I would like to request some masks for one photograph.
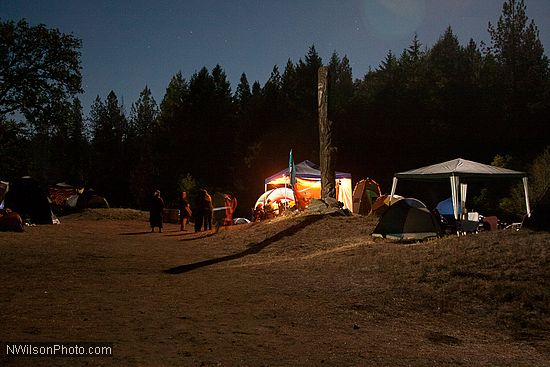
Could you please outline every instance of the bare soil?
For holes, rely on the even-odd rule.
[[[370,235],[377,220],[361,216],[337,217],[322,215],[302,215],[222,229],[218,234],[179,232],[179,225],[165,224],[164,233],[151,233],[145,213],[115,209],[90,211],[61,218],[61,224],[27,227],[25,233],[0,233],[0,341],[32,342],[113,342],[114,356],[90,358],[6,357],[6,349],[0,355],[0,365],[15,366],[438,366],[550,366],[550,233],[503,231],[406,244],[375,240]]]

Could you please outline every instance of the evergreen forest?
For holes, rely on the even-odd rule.
[[[352,172],[355,181],[368,177],[378,180],[384,192],[388,192],[393,173],[461,157],[529,172],[536,159],[549,154],[550,136],[550,77],[548,60],[535,23],[528,18],[524,0],[506,0],[497,23],[488,25],[489,45],[472,40],[462,45],[451,27],[446,28],[434,45],[426,45],[413,33],[409,46],[401,51],[389,51],[383,60],[361,77],[353,79],[350,59],[336,51],[324,60],[312,44],[301,59],[274,66],[265,84],[249,80],[244,72],[236,86],[231,86],[221,64],[209,70],[205,67],[189,76],[175,70],[161,101],[156,101],[146,85],[136,100],[128,106],[122,105],[114,90],[106,96],[97,96],[86,117],[77,95],[82,92],[80,58],[81,40],[44,25],[33,26],[24,21],[0,21],[0,180],[9,181],[27,174],[46,183],[84,184],[107,198],[111,206],[147,209],[152,192],[158,188],[169,205],[174,205],[180,189],[191,191],[201,187],[213,192],[233,192],[239,199],[240,216],[248,216],[254,201],[264,190],[264,178],[288,166],[289,152],[292,148],[296,163],[306,159],[319,163],[317,99],[317,74],[320,66],[327,65],[330,71],[329,116],[336,127],[337,171]]]

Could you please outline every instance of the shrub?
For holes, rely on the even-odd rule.
[[[529,177],[529,191],[531,207],[535,207],[542,196],[550,186],[550,146],[549,146],[537,157],[536,157],[530,166],[528,171]],[[526,212],[523,185],[520,183],[513,186],[511,190],[510,196],[501,200],[499,205],[502,210],[507,213],[522,217],[521,216]]]

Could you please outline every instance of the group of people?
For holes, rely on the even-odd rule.
[[[182,191],[178,201],[180,231],[186,231],[186,227],[192,216],[194,219],[194,231],[199,232],[203,230],[207,231],[213,229],[214,207],[211,195],[204,189],[200,189],[197,193],[194,203],[194,207],[192,211],[187,192]],[[165,205],[158,189],[153,195],[150,210],[150,224],[152,233],[158,227],[159,232],[162,232],[163,226],[163,216]],[[232,217],[237,205],[237,201],[235,197],[230,194],[224,195],[224,207],[216,208],[224,217],[216,216],[215,226],[216,232],[222,224],[225,226],[234,224]]]
[[[254,221],[259,221],[268,219],[272,219],[277,216],[281,215],[286,210],[290,208],[280,201],[271,202],[271,200],[267,200],[264,207],[263,203],[259,203],[253,211],[252,216]]]

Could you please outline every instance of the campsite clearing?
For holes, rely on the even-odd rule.
[[[111,209],[63,217],[60,225],[27,226],[25,233],[0,233],[0,310],[0,340],[38,342],[100,341],[113,343],[113,357],[87,358],[6,358],[4,351],[0,357],[0,364],[10,366],[156,365],[210,366],[359,365],[424,366],[548,366],[550,358],[550,316],[549,312],[550,233],[525,231],[498,231],[460,237],[451,237],[415,244],[398,244],[370,237],[377,221],[366,217],[295,216],[239,226],[211,235],[179,231],[179,225],[167,224],[164,233],[151,233],[144,214]]]

